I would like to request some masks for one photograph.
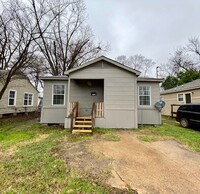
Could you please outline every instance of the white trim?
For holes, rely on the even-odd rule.
[[[9,89],[8,94],[8,106],[11,107],[16,106],[17,92],[16,90]],[[11,91],[15,92],[14,101],[14,105],[9,105],[10,94],[10,90]]]
[[[138,85],[138,106],[141,107],[151,107],[151,103],[152,105],[151,100],[151,96],[152,94],[151,89],[151,85],[145,84],[140,84],[142,85]],[[142,86],[148,86],[150,91],[150,96],[149,94],[150,100],[150,104],[148,105],[140,105],[140,100],[139,87]]]
[[[177,102],[185,102],[184,95],[184,93],[177,93]],[[183,100],[179,100],[179,95],[183,95]]]
[[[52,84],[52,106],[65,106],[66,92],[66,84],[58,83],[54,83],[56,84]],[[53,103],[54,89],[54,85],[64,85],[64,95],[63,93],[64,97],[64,104],[55,104]]]
[[[29,107],[33,106],[34,98],[34,94],[29,92],[24,92],[23,101],[23,107]],[[30,95],[31,93],[32,97],[31,105],[27,104],[29,105],[25,105],[24,102],[25,98],[25,94],[26,94]],[[28,99],[29,101],[29,98]]]
[[[135,76],[139,76],[141,72],[137,70],[135,70],[118,62],[109,58],[104,56],[101,56],[97,58],[85,63],[84,64],[79,66],[66,71],[65,70],[65,74],[69,75],[70,73],[86,67],[102,60],[103,60],[112,64],[116,66],[126,70],[135,74],[137,75]]]

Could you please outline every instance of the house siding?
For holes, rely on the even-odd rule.
[[[139,98],[138,100],[138,124],[153,124],[157,125],[161,124],[161,114],[154,106],[156,102],[160,101],[160,94],[159,87],[159,83],[149,82],[138,82],[138,87],[141,86],[150,86],[151,89],[150,106],[143,106],[139,105]],[[138,98],[140,97],[136,97]]]
[[[164,100],[166,104],[163,110],[162,109],[162,114],[164,115],[171,116],[171,104],[177,104],[181,105],[186,103],[185,98],[184,99],[182,102],[178,102],[177,97],[178,94],[184,94],[191,93],[191,103],[200,103],[200,89],[192,89],[194,90],[181,91],[173,93],[167,94],[161,94],[161,96]],[[174,107],[173,111],[176,112],[178,108],[178,106]]]
[[[70,72],[69,79],[89,79],[87,78],[94,79],[104,79],[104,120],[99,119],[98,123],[100,127],[113,128],[137,128],[137,76],[132,73],[115,66],[104,61],[101,61],[84,68],[71,73]]]
[[[52,123],[63,124],[66,116],[67,106],[67,100],[68,102],[67,96],[68,86],[68,82],[64,80],[60,81],[55,80],[49,81],[51,80],[46,80],[45,79],[44,84],[43,102],[41,114],[41,118],[40,122],[44,124]],[[55,84],[61,84],[65,85],[65,100],[64,105],[53,105],[52,99],[53,93],[53,85],[57,85]]]
[[[28,112],[32,112],[37,110],[38,100],[38,93],[37,91],[27,79],[22,78],[18,79],[17,78],[10,81],[12,82],[9,83],[7,88],[4,93],[0,102],[0,115],[6,114],[19,113]],[[12,90],[16,91],[16,101],[15,106],[8,106],[8,103],[9,91]],[[33,102],[32,106],[24,106],[24,93],[29,93],[33,94]],[[4,87],[3,86],[0,82],[0,88]]]

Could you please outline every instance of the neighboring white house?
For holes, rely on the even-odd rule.
[[[189,103],[200,103],[200,79],[198,79],[191,82],[175,87],[161,92],[161,96],[163,100],[164,100],[166,104],[162,112],[163,115],[171,115],[171,105],[175,104],[178,105]],[[176,112],[179,106],[174,106],[173,111],[174,112]]]
[[[18,76],[14,76],[10,83],[9,83],[7,88],[3,95],[2,99],[0,101],[0,117],[7,114],[15,114],[19,113],[32,112],[37,110],[38,100],[38,92],[36,89],[30,82],[27,78],[21,75],[16,75]],[[2,79],[1,80],[0,83],[0,90],[3,86]],[[1,69],[0,73],[1,77],[2,78],[3,77],[2,72],[3,72]]]
[[[146,124],[157,125],[161,124],[161,113],[153,105],[160,100],[159,83],[163,81],[162,79],[150,78],[139,78],[140,72],[119,63],[107,57],[102,56],[100,57],[68,71],[66,71],[66,76],[59,76],[45,77],[41,78],[44,82],[44,87],[43,104],[41,116],[41,123],[47,124],[54,123],[64,124],[67,129],[72,125],[72,112],[77,103],[77,112],[76,117],[80,116],[85,117],[94,117],[95,127],[110,128],[137,128],[139,124]]]

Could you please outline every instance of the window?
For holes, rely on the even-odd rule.
[[[139,86],[139,105],[150,105],[150,94],[151,96],[150,92],[151,94],[150,90],[150,86]]]
[[[183,98],[183,94],[178,94],[177,97],[178,102],[182,102],[184,99]]]
[[[12,90],[9,91],[8,102],[8,106],[15,106],[16,104],[16,91]]]
[[[64,92],[65,86],[63,85],[53,85],[53,105],[64,105]]]
[[[29,93],[24,93],[24,106],[33,106],[33,94]]]

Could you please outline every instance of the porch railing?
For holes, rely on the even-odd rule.
[[[69,102],[68,107],[68,112],[67,116],[69,117],[73,110],[75,106],[78,106],[78,116],[79,114],[79,102]]]
[[[102,102],[96,102],[95,104],[96,108],[94,109],[96,109],[95,113],[95,117],[97,118],[101,118],[104,117],[104,103]]]
[[[68,117],[70,118],[71,122],[70,128],[71,132],[72,132],[74,125],[76,117],[79,115],[79,103],[77,102],[73,102],[73,107],[71,104],[72,110],[71,109],[70,113]]]

